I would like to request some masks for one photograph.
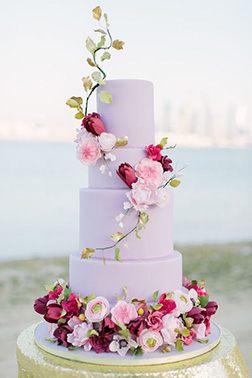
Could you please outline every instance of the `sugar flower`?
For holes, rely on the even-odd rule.
[[[98,138],[98,139],[100,146],[101,150],[105,152],[110,152],[115,145],[116,140],[116,136],[114,134],[110,133],[102,132]]]
[[[172,314],[171,313],[166,315],[162,318],[164,324],[164,328],[161,331],[162,337],[163,335],[164,342],[168,344],[169,345],[175,345],[176,340],[177,336],[177,332],[174,330],[177,328],[181,330],[185,327],[184,326],[181,319],[176,317]]]
[[[136,173],[139,178],[143,179],[145,183],[158,186],[158,185],[162,184],[163,178],[163,170],[162,165],[158,162],[151,159],[145,158],[136,167]]]
[[[150,145],[145,147],[145,149],[148,154],[148,158],[153,160],[155,161],[159,161],[162,157],[161,153],[162,149],[163,148],[159,145],[154,146],[153,144]]]
[[[94,137],[88,137],[80,140],[79,144],[77,145],[77,149],[76,153],[77,157],[83,164],[90,165],[95,165],[97,161],[101,156],[100,146],[96,138]]]
[[[157,331],[160,331],[163,327],[163,319],[162,321],[163,313],[160,311],[154,311],[154,312],[150,314],[146,320],[147,326],[147,328]]]
[[[183,314],[190,311],[192,309],[193,305],[192,300],[191,302],[190,296],[186,293],[180,290],[177,290],[172,293],[171,299],[175,301],[176,305],[176,308],[174,312],[175,315],[178,316],[181,314]]]
[[[116,352],[121,356],[125,356],[128,351],[131,347],[137,348],[138,345],[137,342],[131,339],[127,339],[123,336],[119,335],[114,335],[113,339],[114,340],[110,343],[109,348],[111,352]]]
[[[194,325],[194,328],[196,332],[196,338],[199,339],[203,339],[205,337],[206,329],[206,325],[203,323],[198,324]]]
[[[170,195],[167,189],[166,189],[162,187],[160,188],[158,188],[157,193],[158,198],[156,204],[157,205],[160,207],[164,207],[169,203],[170,199]]]
[[[173,167],[171,165],[172,161],[169,157],[168,159],[168,156],[162,156],[160,160],[160,162],[162,165],[164,172],[168,172],[167,171],[171,172],[173,171]]]
[[[119,300],[115,306],[111,309],[112,319],[113,322],[116,323],[126,324],[130,323],[131,320],[135,319],[138,315],[135,307],[133,304],[125,302],[126,301]]]
[[[130,188],[132,188],[132,184],[136,182],[137,181],[137,177],[136,176],[135,171],[132,166],[128,163],[121,163],[116,172],[118,175],[126,185]]]
[[[147,329],[144,329],[140,334],[137,340],[138,343],[142,348],[144,352],[153,352],[159,348],[163,343],[163,339],[160,333],[156,331]]]
[[[100,118],[100,115],[97,113],[93,112],[92,114],[88,114],[88,116],[85,116],[82,121],[82,126],[89,132],[97,136],[106,131],[103,123]]]
[[[88,323],[84,321],[80,324],[75,325],[73,329],[73,332],[67,335],[67,341],[73,345],[73,346],[77,346],[79,347],[84,346],[84,348],[87,352],[88,351],[91,349],[91,345],[89,343],[89,337],[86,336],[86,335],[88,331],[89,330],[93,328],[92,324]]]
[[[156,203],[158,199],[156,187],[155,186],[150,184],[146,184],[140,180],[139,179],[136,183],[132,184],[132,188],[131,192],[126,193],[126,195],[136,211],[143,211],[147,210],[149,205],[152,205]]]
[[[93,299],[87,303],[87,305],[85,313],[86,318],[91,322],[99,322],[103,320],[109,313],[110,312],[110,308],[109,303],[106,298],[100,296]]]

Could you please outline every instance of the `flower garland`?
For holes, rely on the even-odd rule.
[[[158,291],[152,295],[153,302],[148,303],[144,300],[133,299],[130,303],[126,301],[127,293],[127,288],[123,288],[124,298],[118,297],[117,303],[111,308],[107,299],[101,296],[95,297],[94,295],[83,297],[72,292],[65,280],[60,279],[52,285],[46,287],[49,291],[45,296],[35,300],[34,308],[36,312],[42,315],[47,323],[51,337],[46,341],[56,342],[60,345],[64,345],[69,350],[75,350],[82,347],[85,351],[93,350],[97,353],[110,352],[116,352],[121,356],[125,356],[128,352],[136,356],[156,351],[160,349],[166,354],[174,348],[178,351],[183,351],[185,346],[190,344],[195,340],[202,343],[208,343],[207,336],[211,333],[210,324],[211,317],[217,310],[218,306],[216,302],[210,301],[205,286],[205,281],[189,281],[184,278],[184,282],[187,292],[179,290],[169,293],[164,293],[160,295]]]

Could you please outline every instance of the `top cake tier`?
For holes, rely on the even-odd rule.
[[[100,86],[97,91],[97,111],[100,115],[103,122],[106,128],[107,132],[115,134],[117,138],[124,136],[128,136],[128,148],[141,148],[154,142],[154,109],[153,86],[151,82],[144,80],[108,80],[106,86]],[[98,99],[98,92],[105,90],[111,93],[113,100],[111,104],[104,103]]]

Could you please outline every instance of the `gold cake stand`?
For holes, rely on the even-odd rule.
[[[234,336],[227,330],[220,327],[221,332],[220,343],[210,351],[198,357],[191,358],[183,361],[157,365],[141,366],[119,366],[101,365],[86,363],[76,362],[54,356],[42,350],[36,346],[34,338],[34,331],[37,325],[33,325],[21,333],[17,342],[17,355],[19,371],[18,378],[101,378],[99,377],[112,378],[144,377],[153,378],[228,378],[230,377],[241,378],[250,378],[245,363]]]

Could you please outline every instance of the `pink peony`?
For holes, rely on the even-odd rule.
[[[180,318],[176,318],[173,314],[168,314],[163,317],[164,328],[161,331],[162,337],[163,335],[164,342],[168,344],[169,345],[175,345],[176,340],[177,336],[177,332],[175,330],[177,327],[180,331],[181,330],[185,327],[184,326],[181,319]]]
[[[67,317],[72,317],[76,312],[77,316],[79,312],[79,308],[76,298],[77,300],[77,296],[72,292],[69,296],[68,300],[67,301],[63,301],[61,305],[62,305],[63,309],[67,312]]]
[[[154,311],[154,312],[150,314],[146,320],[147,326],[147,328],[157,331],[160,331],[163,327],[163,320],[162,322],[163,313],[160,311]]]
[[[115,145],[116,139],[115,135],[111,133],[102,132],[98,139],[100,145],[100,149],[105,152],[110,152]]]
[[[150,145],[145,147],[145,151],[146,150],[148,154],[148,158],[153,160],[156,161],[160,160],[162,157],[161,153],[162,147],[159,145],[154,146],[153,144]]]
[[[110,307],[109,303],[106,298],[100,296],[93,299],[87,303],[87,305],[85,313],[86,317],[89,321],[93,323],[102,321],[109,313],[110,311]]]
[[[183,341],[185,345],[190,345],[192,343],[193,339],[194,338],[195,338],[197,334],[195,329],[193,328],[191,328],[190,331],[190,335],[188,336],[181,336],[181,340]]]
[[[100,115],[97,113],[93,112],[92,114],[88,114],[88,116],[85,116],[82,121],[82,126],[84,126],[87,131],[97,136],[99,136],[101,133],[106,131],[105,127],[103,123],[100,118]]]
[[[117,302],[117,303],[111,310],[112,317],[112,321],[115,323],[127,324],[138,316],[135,306],[132,304],[121,300]]]
[[[75,326],[79,324],[82,324],[82,321],[80,320],[78,316],[74,316],[68,320],[68,325],[72,328],[74,329],[74,325]]]
[[[132,188],[132,184],[136,182],[137,180],[135,172],[131,165],[128,163],[122,163],[118,168],[118,170],[116,171],[118,175],[124,182],[128,187]]]
[[[157,186],[161,185],[163,180],[163,170],[162,165],[158,162],[151,159],[145,158],[136,166],[136,170],[137,176],[144,180],[145,183]]]
[[[97,161],[101,156],[100,146],[96,138],[94,137],[86,137],[88,138],[81,139],[78,145],[77,144],[77,149],[76,153],[77,157],[83,164],[90,165],[95,165]]]
[[[138,344],[142,347],[143,351],[148,353],[149,352],[153,352],[159,348],[163,343],[163,339],[160,333],[154,330],[146,329],[144,329],[140,334],[137,340]]]
[[[132,191],[127,193],[126,192],[127,197],[132,204],[135,210],[138,211],[143,211],[147,210],[149,205],[152,205],[156,203],[158,198],[157,195],[157,191],[155,186],[154,185],[146,184],[138,180],[136,183],[132,184]]]
[[[91,349],[91,345],[89,343],[89,337],[86,336],[86,335],[88,331],[89,330],[93,329],[92,325],[85,322],[83,322],[83,323],[75,325],[72,333],[67,335],[67,341],[73,345],[73,346],[77,346],[79,347],[84,346],[84,348],[87,352],[88,351]]]
[[[175,309],[176,308],[176,304],[173,300],[169,299],[166,299],[166,295],[164,292],[160,297],[158,303],[159,304],[163,304],[162,308],[159,311],[163,313],[163,315],[165,315],[169,313]]]

